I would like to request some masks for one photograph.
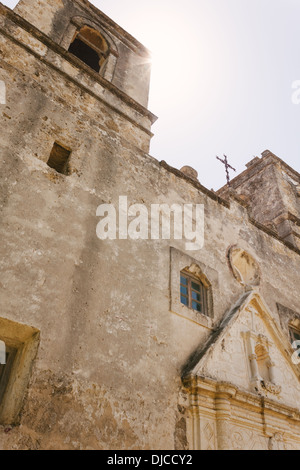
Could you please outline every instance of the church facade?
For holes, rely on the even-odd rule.
[[[0,449],[7,449],[242,450],[298,449],[300,445],[300,374],[298,352],[300,341],[300,175],[268,149],[247,164],[245,171],[216,193],[201,185],[194,170],[184,166],[180,171],[148,155],[155,117],[148,109],[150,74],[149,50],[86,0],[20,0],[14,11],[0,4],[0,72],[1,170],[0,209],[1,213],[0,344]]]

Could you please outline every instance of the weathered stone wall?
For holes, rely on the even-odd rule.
[[[245,290],[231,274],[227,259],[228,248],[236,244],[251,254],[258,262],[261,272],[260,291],[274,315],[275,321],[280,322],[276,302],[299,312],[299,253],[249,221],[247,209],[233,198],[229,203],[148,155],[152,115],[104,83],[98,82],[82,68],[71,62],[45,38],[36,34],[1,6],[0,53],[0,79],[7,84],[7,104],[0,108],[1,136],[1,316],[15,322],[32,326],[40,331],[40,342],[23,408],[16,424],[0,426],[0,449],[182,449],[192,446],[187,433],[185,402],[182,398],[181,372],[188,359],[208,337]],[[205,247],[197,252],[185,252],[185,241],[165,240],[122,240],[100,241],[96,235],[96,209],[102,203],[111,203],[118,207],[119,196],[128,196],[128,204],[182,203],[205,204]],[[211,282],[213,293],[213,316],[211,325],[182,316],[170,309],[171,246],[199,264]],[[60,175],[46,165],[54,141],[72,148],[70,176]],[[50,7],[62,2],[48,2]],[[28,17],[39,28],[39,23]]]

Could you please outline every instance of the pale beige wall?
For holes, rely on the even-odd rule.
[[[21,426],[0,434],[0,448],[33,448],[162,449],[183,448],[187,446],[184,406],[177,408],[181,389],[181,371],[189,357],[211,332],[207,327],[170,311],[170,246],[184,252],[184,243],[179,241],[100,241],[96,236],[96,207],[103,202],[117,204],[120,195],[128,196],[129,203],[169,203],[197,203],[205,205],[205,245],[201,251],[184,253],[207,268],[207,277],[213,271],[214,327],[244,290],[232,276],[227,263],[227,250],[230,245],[237,244],[251,253],[259,263],[262,273],[261,291],[277,320],[276,300],[293,309],[299,309],[299,255],[248,222],[246,210],[235,201],[228,208],[165,169],[144,152],[149,146],[149,135],[128,118],[144,126],[145,117],[132,116],[133,109],[105,89],[105,101],[114,100],[115,111],[50,67],[1,35],[1,49],[4,53],[1,61],[0,78],[7,83],[8,101],[1,114],[1,265],[1,316],[37,328],[40,332],[40,344],[21,418]],[[59,175],[45,165],[55,139],[72,148],[71,177]],[[49,55],[48,59],[60,65],[61,58]],[[6,20],[8,28],[15,28]]]

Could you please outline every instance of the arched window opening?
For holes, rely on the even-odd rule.
[[[209,315],[208,287],[203,281],[200,276],[197,276],[197,274],[192,273],[187,269],[180,272],[180,293],[181,303],[187,307],[200,313],[204,315]]]
[[[69,52],[74,55],[91,68],[98,73],[103,70],[109,53],[109,47],[106,41],[100,33],[93,29],[87,26],[83,26],[80,30],[75,36],[69,48]]]

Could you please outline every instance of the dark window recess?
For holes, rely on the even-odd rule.
[[[87,65],[97,72],[99,73],[100,69],[100,58],[97,52],[78,38],[76,38],[70,46],[69,48],[69,52],[73,54]]]
[[[180,285],[181,303],[190,308],[196,311],[205,315],[208,315],[207,288],[197,279],[181,273],[180,280]]]
[[[296,329],[297,328],[290,327],[289,332],[290,330],[291,343],[293,343],[295,341],[300,341],[300,330]]]
[[[0,364],[0,405],[1,403],[3,398],[8,384],[12,369],[14,361],[17,351],[17,349],[10,347],[7,346],[6,351],[6,363],[7,364],[3,365]]]
[[[56,143],[53,146],[49,159],[47,163],[49,167],[53,168],[55,170],[59,173],[66,175],[70,174],[69,173],[69,160],[71,152],[71,151],[67,149]]]

